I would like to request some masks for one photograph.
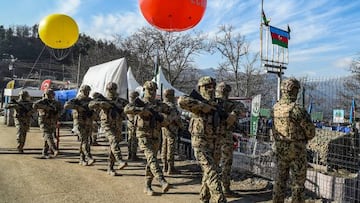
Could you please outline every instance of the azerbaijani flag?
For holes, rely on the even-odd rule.
[[[355,113],[356,107],[355,100],[353,97],[351,106],[350,110],[349,121],[350,123],[354,123],[352,122],[355,121]]]
[[[272,39],[272,44],[275,44],[285,48],[288,48],[288,41],[290,37],[289,32],[283,30],[269,25]]]

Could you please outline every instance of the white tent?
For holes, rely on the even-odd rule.
[[[159,70],[157,74],[152,80],[152,81],[156,82],[158,87],[157,94],[157,95],[161,95],[161,91],[163,91],[170,88],[174,89],[176,98],[177,97],[186,94],[182,92],[173,87],[166,79],[163,72],[161,67],[159,67]]]
[[[131,66],[130,68],[129,66],[127,73],[128,89],[129,93],[135,91],[139,92],[140,94],[142,90],[142,87],[136,80],[132,72]]]
[[[127,64],[125,58],[122,58],[94,66],[89,68],[84,77],[81,85],[85,84],[91,87],[90,97],[95,92],[99,92],[105,96],[107,83],[111,82],[115,82],[118,86],[118,93],[121,98],[127,99],[127,90],[128,86],[127,75]]]

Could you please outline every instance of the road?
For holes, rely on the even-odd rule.
[[[172,186],[168,193],[164,194],[160,193],[161,189],[157,181],[154,180],[153,190],[158,193],[154,196],[148,196],[143,193],[144,181],[144,161],[133,162],[129,162],[129,166],[123,170],[117,171],[122,175],[113,177],[106,174],[107,165],[107,145],[105,141],[100,139],[101,146],[92,147],[92,151],[96,162],[93,166],[80,166],[78,163],[79,158],[78,151],[79,143],[76,137],[72,136],[69,129],[65,129],[61,130],[60,153],[58,157],[49,159],[40,159],[43,141],[39,127],[31,127],[24,150],[25,154],[19,154],[16,150],[16,131],[15,127],[8,127],[2,124],[4,120],[0,120],[0,203],[25,203],[29,202],[38,203],[46,202],[59,203],[94,203],[98,202],[105,203],[110,202],[153,203],[198,203],[201,178],[201,174],[195,161],[177,161],[176,166],[182,172],[178,175],[166,176],[166,178]],[[271,195],[271,191],[264,191],[262,192],[250,190],[239,190],[241,197],[228,199],[229,202],[238,202],[242,203],[257,202],[270,202]],[[252,187],[239,184],[234,184],[238,189]],[[126,153],[126,143],[122,143],[122,151],[125,156]],[[141,152],[139,157],[144,158]]]

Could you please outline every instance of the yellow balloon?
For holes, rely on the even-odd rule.
[[[39,25],[38,31],[40,39],[45,43],[48,47],[56,49],[64,49],[68,48],[72,46],[77,42],[79,35],[79,30],[76,22],[70,17],[66,15],[62,14],[51,14],[42,19]]]

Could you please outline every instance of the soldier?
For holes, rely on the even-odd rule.
[[[151,187],[152,181],[154,177],[158,180],[161,186],[164,193],[167,192],[170,187],[169,183],[165,179],[162,170],[160,169],[159,162],[157,158],[157,154],[159,149],[161,132],[161,127],[167,124],[161,112],[167,111],[167,106],[163,104],[160,100],[155,99],[156,95],[157,86],[155,82],[151,81],[146,81],[143,86],[144,96],[143,100],[136,98],[134,106],[128,106],[124,109],[126,114],[131,114],[135,115],[136,136],[138,137],[139,146],[141,150],[144,150],[144,154],[146,158],[147,162],[145,169],[145,187],[144,192],[148,195],[152,196],[154,193]]]
[[[236,102],[229,100],[229,95],[231,91],[231,86],[225,83],[226,82],[222,82],[217,85],[216,90],[216,99],[219,107],[223,109],[227,115],[227,119],[222,119],[220,123],[220,128],[218,137],[219,139],[219,143],[215,145],[215,160],[218,164],[220,162],[222,185],[225,196],[229,197],[234,196],[238,195],[230,189],[230,179],[233,156],[233,146],[234,142],[232,133],[235,127],[236,123],[241,116],[245,116],[246,111],[244,105],[240,102]]]
[[[138,160],[137,151],[138,144],[138,140],[136,136],[136,129],[135,122],[134,118],[135,118],[134,114],[127,114],[127,120],[128,140],[128,159],[133,161]],[[125,108],[125,109],[130,108],[135,105],[134,101],[139,95],[140,94],[136,91],[132,92],[131,91],[129,98],[129,103]]]
[[[118,165],[118,169],[122,169],[127,166],[127,162],[123,161],[121,153],[120,144],[122,137],[122,122],[125,116],[123,110],[124,106],[128,103],[127,100],[118,97],[117,88],[117,84],[113,82],[109,82],[106,86],[106,98],[101,95],[97,95],[89,104],[89,108],[93,110],[96,109],[100,109],[100,113],[101,125],[104,130],[107,137],[109,141],[109,163],[107,173],[112,176],[118,175],[114,169],[115,161]]]
[[[58,154],[58,150],[54,142],[54,136],[56,132],[56,127],[57,123],[62,111],[62,107],[61,103],[55,100],[55,92],[51,89],[47,89],[44,94],[44,98],[40,99],[33,104],[33,108],[38,111],[39,117],[38,121],[39,121],[40,128],[43,132],[44,145],[42,153],[42,158],[49,158],[48,153],[49,147],[53,154],[55,158]]]
[[[180,107],[192,113],[189,127],[189,131],[191,134],[191,141],[195,156],[203,172],[202,185],[200,196],[201,202],[227,202],[222,189],[221,182],[218,172],[218,166],[215,162],[214,157],[215,144],[217,140],[216,137],[220,123],[220,119],[218,114],[217,103],[215,100],[215,88],[216,82],[212,77],[206,76],[199,79],[198,84],[198,90],[200,94],[193,90],[190,96],[180,96],[178,102]]]
[[[94,120],[95,122],[93,124],[93,132],[91,138],[91,145],[94,146],[98,146],[100,145],[97,140],[98,136],[100,130],[99,129],[101,126],[99,122],[100,120],[100,115],[99,117],[100,112],[100,109],[94,109]],[[98,98],[99,95],[102,95],[98,92],[94,92],[92,96],[92,98]]]
[[[64,106],[64,109],[73,109],[73,115],[76,115],[74,123],[77,123],[79,133],[80,143],[80,159],[79,164],[85,166],[91,165],[96,161],[92,157],[90,150],[90,141],[92,132],[93,122],[95,112],[89,109],[88,104],[92,100],[89,95],[91,89],[89,85],[84,85],[80,87],[80,94],[74,99],[67,101]]]
[[[174,166],[174,162],[175,144],[178,134],[179,129],[182,125],[180,114],[180,112],[178,111],[175,99],[175,93],[174,89],[166,89],[164,92],[164,102],[168,107],[169,111],[165,113],[165,118],[168,122],[168,126],[162,127],[162,143],[161,156],[163,164],[164,164],[163,171],[169,175],[171,174],[178,173]]]
[[[30,96],[27,91],[23,90],[19,91],[19,96],[18,100],[13,100],[8,104],[4,107],[7,109],[15,109],[14,113],[15,125],[17,129],[17,149],[20,153],[24,153],[23,149],[25,144],[27,132],[29,131],[32,114],[34,112],[32,106],[33,105],[30,101]]]
[[[304,184],[306,179],[307,163],[307,157],[306,146],[307,142],[315,136],[315,127],[312,123],[309,115],[306,110],[296,103],[298,93],[300,88],[300,84],[298,80],[294,78],[290,78],[281,82],[281,90],[282,96],[280,100],[274,105],[273,110],[274,125],[273,126],[273,135],[275,142],[275,154],[277,165],[277,171],[274,188],[273,199],[273,203],[279,203],[284,202],[286,186],[289,178],[289,171],[291,171],[292,187],[292,202],[300,203],[304,202],[304,193],[305,189]]]

